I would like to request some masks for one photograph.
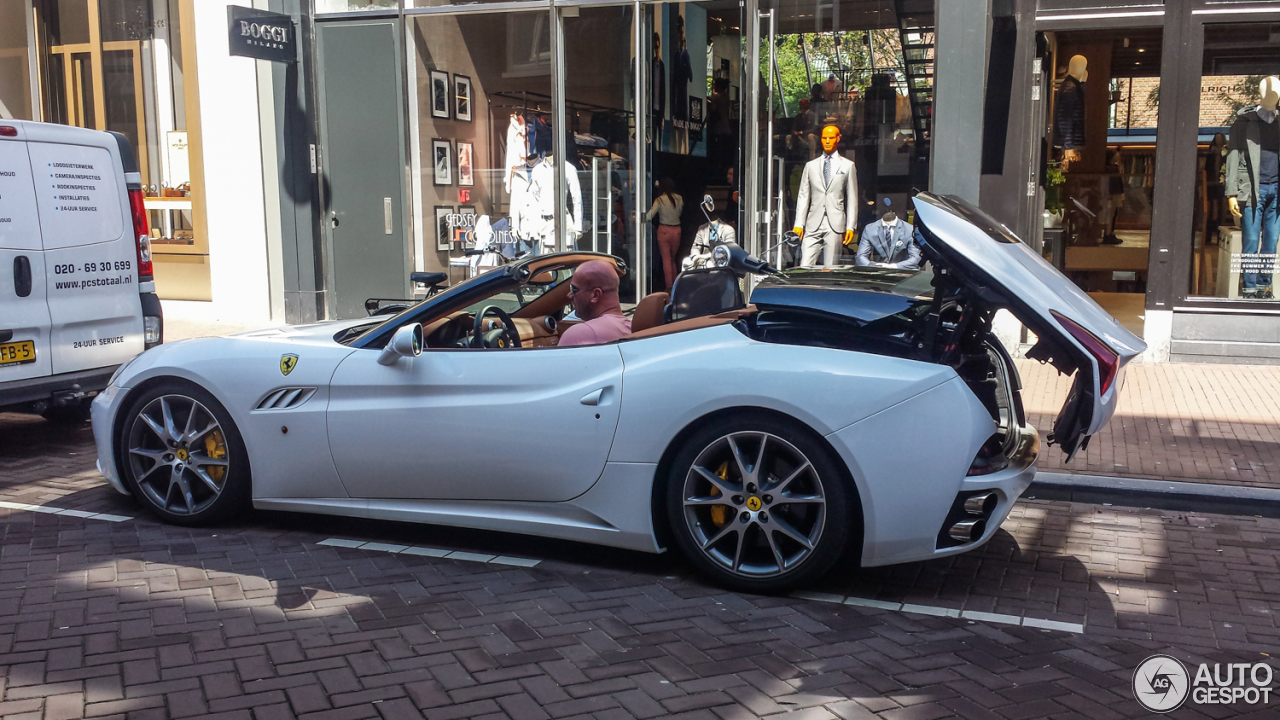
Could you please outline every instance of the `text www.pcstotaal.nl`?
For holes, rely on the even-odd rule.
[[[131,284],[133,281],[133,275],[122,275],[109,278],[97,278],[86,280],[64,281],[55,283],[55,289],[61,290],[66,289],[85,289],[126,284]]]

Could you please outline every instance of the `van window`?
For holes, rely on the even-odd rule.
[[[123,234],[122,191],[117,182],[116,170],[110,153],[105,148],[77,145],[30,142],[28,146],[45,249],[49,250],[114,241]]]

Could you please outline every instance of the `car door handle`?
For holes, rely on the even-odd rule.
[[[584,396],[580,400],[581,404],[589,406],[596,406],[600,404],[604,391],[608,388],[600,388]]]
[[[18,297],[28,297],[31,293],[33,284],[30,261],[28,256],[15,256],[13,263],[14,284],[15,292]]]

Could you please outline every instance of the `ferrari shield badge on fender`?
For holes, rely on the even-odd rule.
[[[280,370],[283,376],[289,375],[296,366],[299,359],[298,355],[294,354],[286,354],[281,356],[280,365]]]

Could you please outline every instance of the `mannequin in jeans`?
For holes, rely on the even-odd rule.
[[[1241,220],[1243,297],[1250,299],[1273,299],[1272,274],[1280,229],[1280,214],[1276,211],[1280,193],[1280,125],[1277,121],[1277,106],[1280,102],[1280,78],[1273,76],[1262,80],[1259,88],[1261,100],[1259,106],[1242,111],[1231,127],[1226,165],[1228,206],[1233,215]]]

